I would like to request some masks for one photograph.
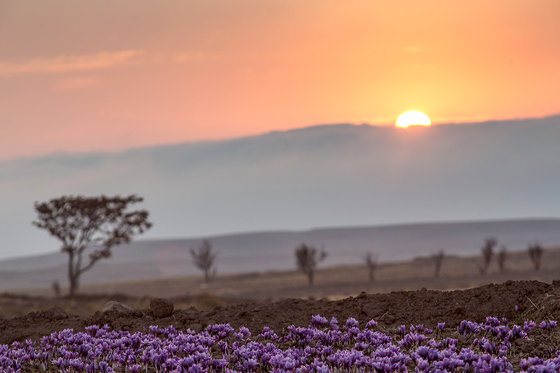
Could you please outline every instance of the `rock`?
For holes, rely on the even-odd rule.
[[[108,312],[127,313],[132,311],[132,309],[128,306],[122,303],[114,301],[108,301],[104,306],[104,307],[101,312],[104,313]]]
[[[46,312],[48,312],[48,316],[49,318],[50,316],[51,320],[62,320],[68,318],[68,316],[66,312],[62,308],[58,306],[54,306]]]
[[[150,300],[150,308],[153,313],[155,317],[161,318],[169,316],[173,313],[174,308],[174,304],[170,300],[162,298],[154,298]]]

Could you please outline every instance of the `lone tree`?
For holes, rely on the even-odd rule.
[[[500,271],[500,272],[504,272],[506,268],[505,267],[505,263],[508,257],[508,251],[506,246],[502,245],[500,250],[497,255],[497,261]]]
[[[433,254],[432,258],[434,262],[435,268],[434,277],[437,278],[439,277],[442,264],[445,256],[444,251],[442,248],[438,253],[434,254]]]
[[[528,247],[528,253],[536,271],[540,269],[541,264],[541,260],[543,252],[544,251],[542,247],[539,243],[534,243],[536,244],[530,245]]]
[[[375,270],[377,269],[378,265],[378,255],[374,254],[368,252],[365,256],[364,258],[366,265],[368,269],[369,278],[369,282],[372,283],[375,281]]]
[[[480,272],[483,276],[487,273],[488,269],[494,254],[494,248],[497,244],[497,240],[492,237],[485,239],[485,243],[481,249],[483,258],[483,265],[479,267]]]
[[[309,287],[313,286],[314,275],[317,265],[321,262],[326,258],[327,254],[322,247],[320,253],[314,246],[309,246],[303,243],[295,249],[296,262],[298,269],[302,271],[308,278]]]
[[[212,278],[216,275],[216,268],[211,274],[210,270],[211,270],[217,254],[212,253],[212,246],[208,240],[204,240],[199,248],[196,250],[192,248],[190,250],[195,266],[202,270],[204,274],[204,279],[206,283],[210,282]]]
[[[37,221],[33,221],[33,225],[46,230],[53,236],[57,237],[62,243],[61,251],[68,254],[68,276],[70,288],[69,293],[70,297],[74,296],[78,289],[80,276],[86,271],[92,268],[97,261],[111,256],[111,248],[117,245],[130,242],[133,235],[142,233],[151,227],[152,223],[148,222],[148,212],[144,210],[128,212],[125,211],[129,204],[139,203],[144,199],[133,194],[127,197],[109,197],[102,195],[98,197],[87,197],[71,195],[53,199],[47,202],[35,202],[35,209],[38,215]],[[84,261],[83,255],[86,250],[91,247],[95,248],[89,255],[89,260],[87,265]]]
[[[58,281],[54,281],[51,285],[52,288],[55,294],[55,297],[58,298],[62,295],[61,294],[60,285]]]

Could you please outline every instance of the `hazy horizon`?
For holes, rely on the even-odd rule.
[[[180,236],[151,237],[147,238],[141,235],[133,237],[132,244],[139,243],[141,244],[183,240],[187,241],[198,242],[206,239],[211,240],[235,237],[240,236],[268,234],[281,234],[288,233],[299,234],[312,233],[317,231],[355,229],[384,229],[389,228],[394,229],[416,227],[424,227],[444,225],[512,223],[530,221],[545,221],[547,222],[560,221],[560,217],[525,217],[501,219],[500,218],[476,220],[457,220],[410,222],[389,223],[372,225],[349,225],[321,226],[298,229],[273,229],[221,232],[204,235]],[[0,262],[34,257],[47,256],[54,254],[61,254],[60,247],[56,247],[49,251],[0,257]],[[534,242],[543,243],[534,237],[527,240],[527,244]],[[450,255],[472,255],[472,252],[458,253],[454,252]],[[419,257],[431,255],[429,253],[418,253]],[[546,242],[546,246],[554,246],[555,242]],[[63,262],[67,263],[67,256],[61,256]],[[516,247],[515,250],[522,250],[526,247]],[[407,258],[399,258],[399,260],[407,260]],[[478,247],[472,246],[478,251]],[[190,246],[184,248],[189,250]],[[127,246],[126,243],[120,246]],[[487,236],[491,236],[490,232]],[[197,267],[196,271],[200,271]]]
[[[255,138],[270,134],[291,132],[331,126],[353,126],[357,127],[362,126],[386,128],[396,126],[393,122],[383,124],[362,122],[358,123],[346,122],[340,122],[338,123],[319,123],[287,129],[272,129],[261,132],[249,134],[242,136],[233,136],[224,138],[212,139],[214,138],[179,141],[173,141],[148,145],[137,145],[122,149],[116,150],[74,150],[56,150],[49,153],[34,155],[16,156],[12,158],[0,159],[0,163],[5,163],[15,161],[46,158],[71,155],[111,155],[149,148],[157,148],[170,146],[191,145],[201,145],[226,142],[242,138]],[[512,122],[560,117],[560,111],[557,113],[552,113],[547,115],[496,119],[487,119],[475,121],[453,121],[437,123],[432,123],[429,127],[456,125],[466,126],[473,125],[478,125],[487,123],[508,122]],[[394,128],[399,131],[403,131],[407,129]]]
[[[337,123],[319,123],[287,129],[273,129],[241,136],[233,136],[224,138],[212,139],[213,138],[181,141],[173,141],[148,145],[139,145],[117,150],[56,150],[49,153],[34,155],[17,156],[12,158],[0,159],[0,164],[34,159],[36,160],[62,156],[101,156],[114,155],[144,149],[154,149],[172,146],[191,145],[205,145],[221,143],[243,139],[256,138],[271,134],[282,133],[288,133],[296,131],[303,131],[316,128],[328,127],[347,126],[358,127],[363,126],[384,128],[395,127],[395,123],[387,123],[383,124],[362,122],[358,123],[343,122]],[[496,119],[488,119],[476,121],[454,121],[438,123],[433,123],[428,127],[449,126],[464,126],[485,124],[503,122],[513,122],[537,120],[560,117],[560,112],[547,115]],[[408,129],[395,128],[398,131],[406,131]],[[415,128],[407,128],[411,131]]]
[[[59,246],[58,241],[30,224],[35,218],[33,203],[69,194],[95,195],[138,194],[146,200],[134,208],[148,209],[155,226],[140,239],[198,237],[245,232],[304,230],[327,227],[372,226],[412,223],[544,218],[559,217],[560,202],[556,196],[560,175],[556,161],[560,155],[555,139],[560,138],[560,115],[542,118],[507,121],[494,121],[461,125],[452,124],[404,129],[365,125],[322,125],[227,140],[146,147],[113,153],[70,153],[0,162],[0,257],[55,251]]]

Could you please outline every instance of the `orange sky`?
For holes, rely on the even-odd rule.
[[[543,116],[560,113],[560,2],[556,0],[413,1],[245,0],[118,0],[75,1],[71,0],[23,0],[0,2],[0,160],[63,151],[120,150],[136,146],[232,137],[325,123],[349,122],[353,123],[392,124],[400,112],[420,109],[436,123]]]

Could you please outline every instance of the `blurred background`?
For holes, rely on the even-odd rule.
[[[422,288],[452,289],[521,278],[551,281],[557,275],[560,240],[560,152],[556,143],[560,135],[560,23],[560,4],[553,0],[536,3],[527,0],[459,3],[441,0],[377,2],[307,1],[167,1],[75,2],[30,0],[0,3],[0,291],[8,292],[6,304],[13,304],[13,294],[41,295],[52,301],[68,293],[68,255],[60,252],[61,241],[31,224],[38,217],[33,204],[64,196],[139,195],[145,200],[133,208],[146,209],[154,226],[128,244],[111,248],[112,257],[102,259],[80,277],[81,294],[121,293],[140,298],[162,293],[191,305],[201,295],[200,306],[248,300],[266,301],[286,297],[338,297],[366,291],[379,292]],[[431,119],[431,126],[395,127],[395,119],[409,110],[419,110]],[[209,278],[195,261],[207,239],[212,259]],[[313,283],[295,251],[307,245]],[[97,248],[86,249],[84,259]]]

